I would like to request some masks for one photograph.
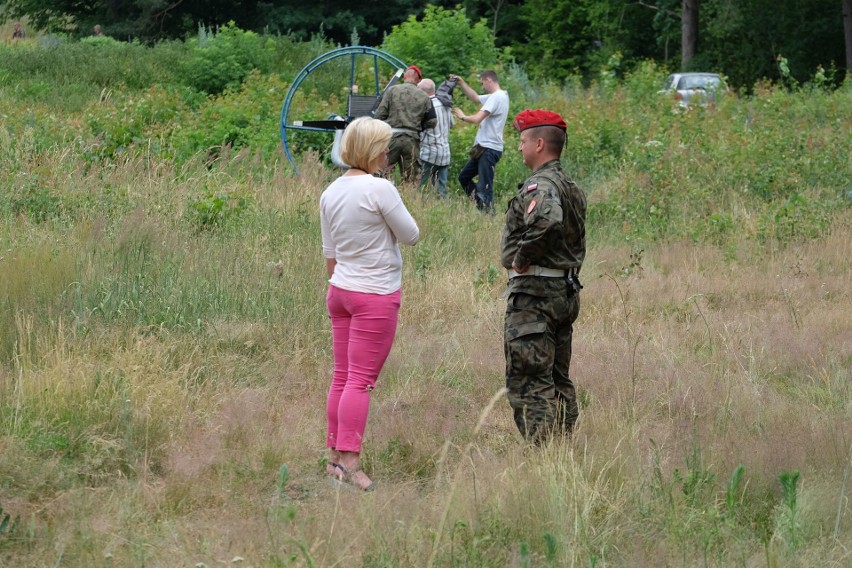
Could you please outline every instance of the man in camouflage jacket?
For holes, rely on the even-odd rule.
[[[392,127],[393,135],[389,145],[388,166],[384,173],[388,177],[398,163],[404,181],[409,182],[418,181],[419,167],[420,133],[423,129],[434,127],[437,122],[435,112],[430,98],[416,84],[423,78],[418,66],[410,65],[403,74],[403,83],[392,86],[384,94],[375,114],[375,118],[385,121]]]
[[[573,324],[579,313],[579,272],[585,256],[585,195],[563,170],[559,160],[566,137],[566,124],[559,114],[543,110],[525,110],[516,117],[514,125],[520,132],[520,151],[532,175],[519,186],[517,195],[509,202],[501,246],[501,263],[509,272],[508,297],[504,328],[504,338],[508,399],[513,410],[515,423],[526,440],[540,445],[554,434],[569,435],[578,417],[578,408],[575,387],[569,376],[572,342]]]

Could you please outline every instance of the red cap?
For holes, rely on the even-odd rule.
[[[554,126],[567,131],[567,125],[561,116],[557,113],[550,111],[549,110],[525,110],[518,114],[515,119],[513,125],[519,131],[523,131],[530,128],[541,126]]]
[[[418,80],[422,79],[422,73],[418,66],[414,65],[410,65],[407,69],[408,70],[413,70],[417,73],[418,79]]]

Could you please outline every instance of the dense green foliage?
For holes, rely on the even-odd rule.
[[[27,17],[34,30],[87,36],[95,23],[103,25],[105,34],[121,40],[139,40],[147,43],[193,37],[199,26],[215,29],[233,22],[241,29],[261,34],[287,35],[298,42],[319,35],[339,44],[385,45],[412,60],[421,61],[443,74],[449,62],[465,58],[468,68],[491,62],[493,47],[479,35],[488,31],[505,60],[523,64],[534,79],[559,79],[578,74],[588,82],[602,64],[618,53],[627,70],[648,59],[671,68],[680,66],[681,34],[680,20],[681,0],[655,0],[641,3],[628,0],[500,0],[468,0],[464,2],[423,0],[362,1],[356,5],[339,1],[318,3],[301,0],[240,1],[234,2],[187,0],[168,5],[153,0],[128,0],[119,7],[112,3],[76,3],[65,0],[9,0],[0,10],[0,19]],[[688,64],[692,69],[725,73],[734,87],[748,89],[760,78],[778,79],[777,57],[787,57],[793,77],[803,82],[821,65],[835,86],[843,81],[845,61],[842,0],[746,0],[703,0],[700,4],[697,56]],[[443,8],[466,15],[475,25],[466,41],[458,42],[458,20],[446,20],[447,30],[435,24]],[[415,20],[422,20],[422,30],[410,25]],[[220,68],[216,74],[232,73]]]
[[[780,75],[776,63],[778,56],[788,58],[792,76],[803,82],[813,74],[820,65],[831,73],[833,82],[842,81],[844,76],[843,38],[841,0],[816,0],[809,2],[794,0],[752,0],[748,2],[733,2],[726,0],[701,2],[702,34],[698,55],[691,65],[693,69],[718,69],[723,71],[735,86],[747,86],[763,77],[778,79]]]
[[[268,73],[271,69],[274,56],[274,47],[273,42],[252,32],[246,32],[236,27],[232,21],[213,34],[201,27],[198,36],[188,42],[192,53],[192,59],[186,64],[185,76],[190,85],[198,90],[212,94],[220,93],[228,88],[239,88],[250,71],[254,69],[262,73]]]
[[[382,49],[399,57],[404,61],[418,64],[425,76],[437,77],[436,85],[451,73],[465,74],[491,68],[497,64],[498,54],[491,32],[482,20],[471,25],[462,10],[458,9],[454,11],[428,6],[421,20],[411,16],[403,23],[394,27],[390,34],[385,38]]]
[[[831,212],[848,205],[847,186],[850,175],[849,86],[835,92],[815,85],[784,87],[760,84],[752,97],[725,96],[715,108],[684,111],[656,90],[666,70],[648,62],[620,78],[620,59],[613,57],[599,71],[601,78],[585,89],[578,80],[533,86],[520,66],[499,67],[502,85],[510,91],[513,112],[532,107],[548,107],[563,113],[570,126],[571,139],[564,156],[570,171],[597,195],[591,214],[597,226],[618,227],[617,235],[630,239],[685,237],[722,242],[743,230],[756,239],[811,237],[830,231]],[[94,165],[143,154],[181,164],[200,158],[212,162],[232,152],[249,152],[267,160],[281,155],[278,112],[291,80],[300,66],[328,47],[320,41],[295,43],[289,38],[263,37],[228,26],[215,35],[204,31],[188,43],[168,42],[149,47],[103,39],[52,46],[1,47],[0,69],[5,135],[40,152],[63,146]],[[343,111],[345,88],[338,69],[312,83],[294,102],[290,118],[320,118]],[[82,204],[59,203],[41,183],[15,183],[0,205],[8,213],[31,212],[35,221],[74,213]],[[424,22],[409,21],[387,39],[403,49],[449,21],[462,33],[464,26],[460,13],[434,9]],[[502,201],[526,173],[514,148],[517,135],[507,129],[507,151],[498,169],[496,191]],[[475,131],[460,125],[451,134],[453,157],[451,176],[458,172]],[[325,153],[331,145],[330,135],[315,133],[290,141],[297,155],[307,149]],[[743,205],[754,212],[747,220],[737,218],[734,212]],[[475,25],[480,42],[489,42],[479,23]],[[435,64],[458,65],[449,58]]]
[[[118,3],[75,2],[67,0],[7,0],[0,8],[0,18],[28,18],[35,28],[57,32],[67,32],[77,36],[89,35],[94,25],[101,25],[104,33],[120,39],[132,38],[147,41],[182,38],[193,35],[198,25],[221,26],[233,21],[242,28],[258,32],[265,31],[277,34],[292,34],[296,39],[305,40],[321,32],[338,42],[347,41],[354,29],[371,44],[377,44],[392,25],[403,21],[409,14],[420,12],[427,3],[423,0],[366,0],[355,6],[351,3],[338,0],[320,3],[302,0],[272,0],[267,2],[254,0],[183,0],[179,2],[167,3],[156,0],[128,0]]]
[[[655,12],[634,3],[592,0],[554,4],[545,0],[532,0],[524,4],[519,13],[525,30],[537,29],[546,30],[532,41],[520,41],[512,46],[512,52],[516,54],[519,60],[524,61],[532,76],[565,78],[570,75],[589,76],[617,52],[632,61],[657,57],[662,60],[666,60],[666,54],[654,49],[655,43],[654,29],[652,22]]]
[[[789,58],[792,75],[801,81],[813,74],[819,64],[828,69],[840,68],[832,73],[834,81],[842,81],[844,64],[841,4],[840,0],[816,0],[812,2],[753,0],[741,2],[726,0],[703,0],[700,4],[698,55],[689,63],[690,70],[723,72],[735,87],[749,89],[756,80],[765,77],[776,79],[780,76],[775,62],[779,55]],[[525,63],[534,77],[553,76],[562,77],[578,73],[587,77],[614,53],[620,53],[628,68],[645,59],[651,59],[671,67],[679,66],[680,48],[680,0],[661,0],[656,2],[639,3],[620,0],[584,0],[577,2],[552,2],[534,0],[525,3],[518,13],[525,26],[524,35],[511,42],[513,52]]]

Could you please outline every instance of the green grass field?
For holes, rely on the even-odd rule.
[[[574,439],[535,451],[522,445],[503,394],[502,328],[504,275],[497,260],[502,217],[480,216],[455,186],[448,203],[400,188],[424,235],[417,247],[404,249],[403,303],[397,340],[373,397],[363,459],[379,490],[370,496],[339,492],[325,480],[325,401],[332,365],[318,214],[318,195],[337,174],[312,152],[301,153],[297,176],[278,147],[277,116],[288,82],[286,74],[254,74],[241,87],[209,98],[177,83],[130,46],[103,59],[87,45],[71,46],[68,74],[59,73],[48,49],[0,46],[0,442],[0,566],[469,566],[647,566],[840,567],[852,565],[852,214],[852,91],[764,86],[752,97],[727,96],[715,109],[678,112],[655,91],[660,70],[648,66],[617,84],[526,87],[505,71],[514,110],[551,107],[567,117],[569,138],[563,162],[589,197],[588,245],[571,371],[580,391],[581,415]],[[499,205],[525,177],[515,134],[506,130],[507,148],[496,178]],[[143,85],[96,83],[119,57],[152,77]],[[456,173],[474,130],[460,125],[452,135]],[[306,102],[299,112],[329,112],[338,99],[330,95]],[[153,56],[182,61],[176,46],[162,46]]]

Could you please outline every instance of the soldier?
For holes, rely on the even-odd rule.
[[[515,423],[526,440],[540,445],[552,434],[570,434],[578,416],[575,386],[569,377],[573,324],[579,313],[579,272],[585,256],[585,195],[563,170],[559,160],[566,138],[566,124],[559,114],[545,110],[525,110],[515,117],[514,125],[520,132],[520,150],[525,165],[533,172],[519,187],[517,195],[509,202],[501,246],[501,263],[509,272],[508,296],[504,332],[508,400],[513,410]]]
[[[392,127],[393,135],[389,147],[388,166],[384,173],[388,176],[398,162],[404,182],[415,182],[419,169],[420,132],[424,129],[434,127],[437,122],[431,100],[423,91],[417,88],[417,84],[422,78],[422,74],[417,66],[411,65],[406,70],[403,76],[403,83],[390,87],[384,94],[374,117],[384,121]]]

